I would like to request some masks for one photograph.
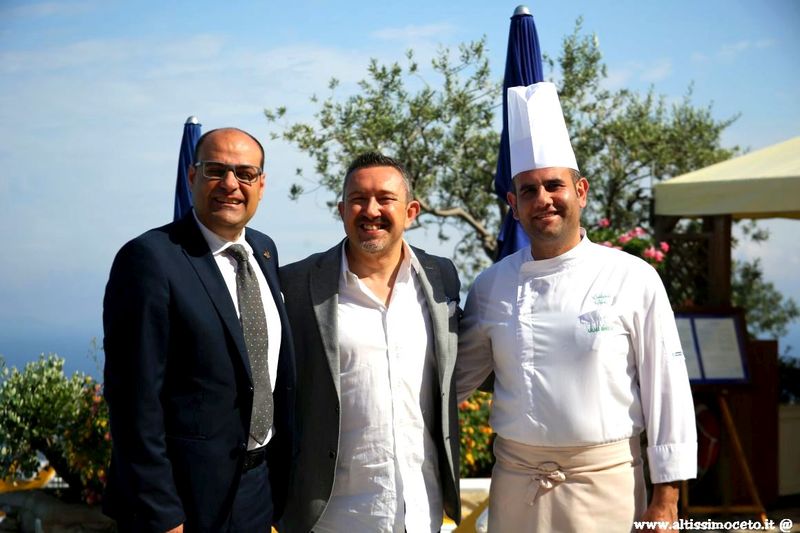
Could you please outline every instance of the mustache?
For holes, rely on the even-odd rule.
[[[390,221],[382,217],[376,217],[372,218],[372,217],[361,216],[357,219],[357,223],[381,224],[390,225]]]

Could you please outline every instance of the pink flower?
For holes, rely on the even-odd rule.
[[[607,218],[602,218],[599,222],[598,220],[597,226],[601,228],[605,228],[610,226],[610,220]]]
[[[669,252],[670,247],[668,243],[664,241],[661,241],[659,244],[660,249],[665,253]]]
[[[665,257],[665,254],[661,251],[660,250],[656,250],[654,256],[655,261],[659,263],[663,261]]]
[[[647,235],[646,231],[641,227],[637,227],[631,232],[634,237],[643,237]]]
[[[600,243],[603,246],[609,247],[613,247],[613,244],[609,241],[604,241]]]
[[[657,255],[655,254],[660,253],[652,246],[644,250],[643,255],[644,258],[651,259],[655,259]]]
[[[617,239],[620,244],[625,244],[632,240],[633,236],[628,233],[621,235]]]

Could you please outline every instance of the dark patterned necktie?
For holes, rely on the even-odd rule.
[[[266,318],[258,281],[248,259],[246,250],[242,245],[234,244],[225,251],[237,261],[236,282],[240,318],[250,363],[254,389],[253,405],[251,415],[250,436],[259,443],[263,445],[273,421],[273,401],[271,383],[268,368],[268,336]]]

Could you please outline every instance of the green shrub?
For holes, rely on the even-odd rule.
[[[105,482],[105,470],[110,460],[111,445],[108,430],[108,411],[102,396],[102,386],[91,377],[78,372],[67,378],[63,371],[64,360],[53,354],[47,356],[41,355],[38,360],[27,364],[22,372],[14,368],[9,369],[1,359],[0,410],[0,477],[10,481],[27,478],[36,474],[40,467],[37,452],[45,457],[49,463],[69,485],[68,497],[79,497],[90,504],[98,501]]]
[[[460,473],[462,477],[489,477],[494,463],[492,448],[494,433],[489,424],[489,417],[491,409],[492,395],[486,392],[476,391],[473,395],[459,405],[460,445],[461,460],[460,465]]]

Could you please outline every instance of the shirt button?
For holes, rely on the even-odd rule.
[[[334,450],[329,450],[329,456],[332,460],[333,459],[336,457],[336,451]]]
[[[338,415],[340,413],[340,409],[339,405],[336,405],[335,408],[335,413]]]

